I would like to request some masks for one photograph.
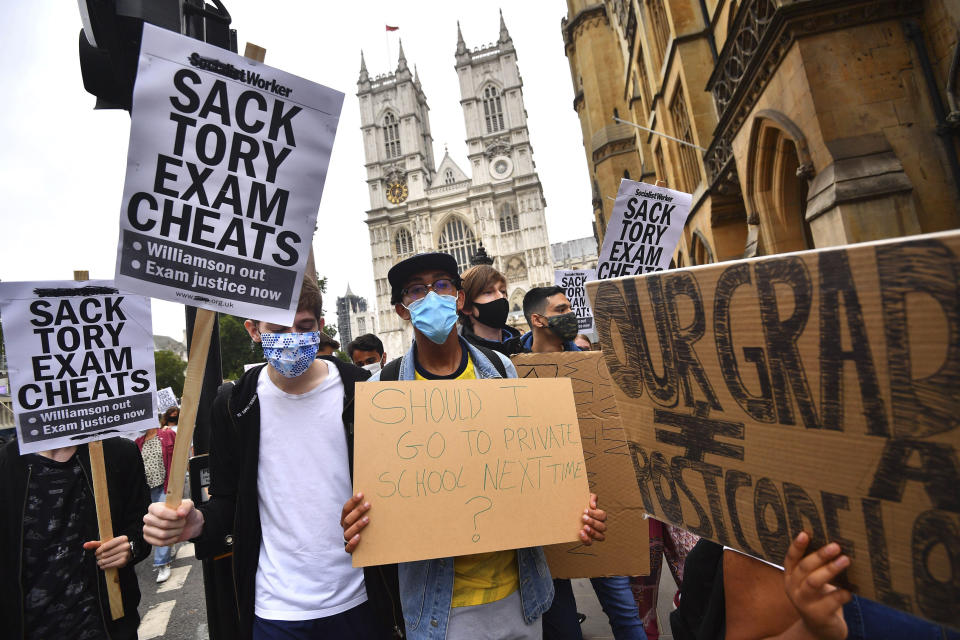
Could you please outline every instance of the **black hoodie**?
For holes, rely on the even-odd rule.
[[[247,639],[252,636],[256,578],[262,536],[257,487],[260,434],[260,407],[256,390],[259,376],[265,364],[248,370],[233,386],[224,385],[212,407],[210,455],[210,500],[197,507],[204,515],[203,533],[194,541],[198,559],[212,558],[232,551],[234,585],[242,638]],[[396,565],[364,568],[365,584],[369,602],[376,612],[376,621],[383,623],[381,638],[403,637],[404,627],[399,595]],[[342,416],[346,434],[350,468],[352,477],[354,421],[353,403],[355,384],[369,378],[369,372],[331,356],[323,356],[324,360],[337,366],[344,388],[344,407]]]

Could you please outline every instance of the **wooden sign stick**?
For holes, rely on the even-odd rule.
[[[98,440],[88,443],[88,447],[97,517],[99,538],[101,543],[105,543],[114,538],[110,508],[102,441]],[[112,619],[116,620],[124,616],[124,610],[119,582],[118,568],[109,568],[104,570],[109,604]],[[89,280],[89,271],[74,271],[74,280],[79,282]]]
[[[198,309],[195,319],[181,404],[181,409],[172,461],[168,479],[165,503],[168,507],[176,509],[182,501],[186,471],[188,463],[203,381],[216,313],[205,309]],[[245,56],[263,63],[266,49],[247,43]]]

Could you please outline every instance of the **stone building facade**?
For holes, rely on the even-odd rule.
[[[598,259],[598,246],[595,237],[586,237],[563,242],[553,243],[551,247],[555,270],[568,270],[591,269],[596,268]]]
[[[353,293],[348,283],[347,289],[344,295],[336,298],[338,339],[344,352],[349,343],[358,336],[368,333],[376,333],[376,316],[373,310],[368,308],[367,300]]]
[[[396,72],[370,77],[362,57],[358,89],[370,204],[367,217],[375,282],[378,334],[389,354],[403,353],[413,336],[409,324],[399,320],[390,301],[389,268],[398,261],[420,251],[442,250],[455,255],[462,272],[481,244],[494,260],[494,267],[506,275],[511,306],[520,305],[526,290],[553,282],[553,267],[544,214],[546,204],[533,159],[516,50],[501,15],[499,38],[493,45],[468,50],[458,26],[455,60],[466,132],[467,158],[463,168],[446,153],[436,165],[426,97],[417,70],[411,72],[401,47]]]
[[[960,3],[944,0],[570,0],[562,28],[593,185],[595,229],[602,239],[620,177],[664,182],[693,195],[693,207],[674,260],[683,266],[960,227],[960,112],[958,90]],[[613,121],[615,117],[690,143],[686,146],[663,136]]]

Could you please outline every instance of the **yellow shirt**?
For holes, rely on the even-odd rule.
[[[519,577],[516,551],[510,550],[458,556],[454,559],[455,563],[454,567],[455,573],[453,589],[452,607],[472,606],[496,601],[508,596],[519,588]],[[476,373],[472,360],[468,356],[465,363],[455,379],[476,379]],[[417,380],[426,380],[418,368],[415,374]]]

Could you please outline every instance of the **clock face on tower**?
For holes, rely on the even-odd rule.
[[[393,204],[398,204],[404,202],[408,196],[408,188],[406,184],[398,181],[394,181],[387,184],[387,194],[386,196],[389,202]]]

